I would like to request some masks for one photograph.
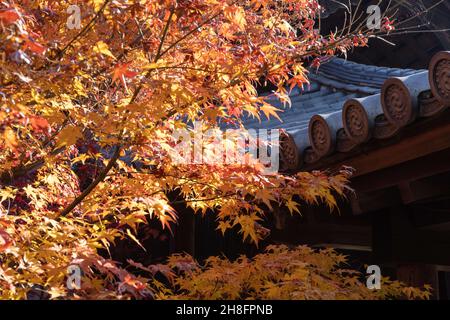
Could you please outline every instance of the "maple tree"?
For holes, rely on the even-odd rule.
[[[343,53],[355,46],[366,45],[369,31],[359,28],[324,36],[313,27],[321,9],[316,0],[187,0],[129,1],[125,0],[53,1],[10,0],[0,3],[0,69],[0,180],[0,298],[25,298],[32,288],[39,285],[53,298],[143,298],[156,290],[153,278],[132,274],[123,266],[99,253],[100,248],[109,250],[118,239],[128,238],[141,245],[135,231],[151,219],[159,220],[163,228],[171,228],[178,215],[167,195],[171,191],[179,192],[187,206],[203,214],[213,210],[222,233],[238,225],[243,237],[257,243],[263,236],[259,223],[272,206],[287,206],[293,215],[300,212],[297,196],[307,203],[325,202],[332,208],[336,206],[335,195],[344,195],[350,172],[346,169],[331,175],[320,172],[304,172],[292,175],[264,174],[264,165],[251,158],[246,165],[218,163],[175,164],[170,156],[175,150],[174,130],[187,127],[191,121],[201,120],[205,130],[221,123],[241,127],[241,116],[275,116],[278,111],[257,93],[256,86],[271,83],[275,88],[272,94],[289,103],[288,87],[307,85],[306,58],[318,65],[322,57]],[[83,272],[82,289],[74,291],[66,287],[67,268],[71,265],[79,265]],[[68,29],[66,9],[75,2],[81,7],[81,29]]]
[[[158,270],[166,275],[170,281],[168,286],[156,281],[157,291],[156,299],[217,299],[224,300],[248,299],[271,300],[278,299],[291,300],[358,300],[405,299],[428,299],[430,295],[430,287],[426,285],[423,289],[409,287],[398,281],[393,281],[388,278],[383,278],[380,290],[369,290],[361,279],[361,274],[354,270],[342,267],[347,261],[345,256],[337,253],[332,249],[327,249],[316,251],[305,246],[301,246],[291,249],[282,245],[266,247],[266,252],[257,255],[251,260],[244,256],[234,261],[216,257],[210,257],[202,267],[192,257],[184,255],[174,255],[170,257],[167,265],[159,266]],[[140,266],[135,266],[148,272],[155,272]]]

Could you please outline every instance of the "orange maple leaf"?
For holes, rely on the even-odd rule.
[[[1,22],[7,25],[14,23],[18,20],[20,19],[20,15],[18,11],[16,9],[12,8],[7,8],[9,9],[1,10],[0,13],[0,22]]]
[[[27,38],[24,43],[23,46],[24,49],[28,49],[34,53],[38,54],[42,54],[45,52],[46,48],[42,45],[36,42],[29,38]]]
[[[18,143],[16,136],[16,135],[12,129],[8,127],[4,132],[3,135],[5,143],[6,146],[14,152],[16,152],[17,151]]]
[[[48,131],[49,125],[48,121],[44,118],[37,116],[32,116],[34,117],[30,117],[29,121],[34,131],[39,132],[44,132]]]
[[[125,88],[127,91],[128,89],[126,83],[126,78],[131,78],[135,77],[138,73],[139,72],[130,71],[129,68],[130,63],[122,63],[116,65],[113,71],[113,79],[112,77],[113,82],[115,82],[120,81]]]
[[[0,230],[0,252],[2,252],[6,250],[7,248],[11,246],[12,242],[12,240],[10,236],[5,230],[1,229]]]

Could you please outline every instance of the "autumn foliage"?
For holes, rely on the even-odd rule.
[[[290,249],[285,246],[268,246],[265,252],[257,255],[251,260],[246,257],[242,257],[235,261],[217,257],[210,257],[202,267],[189,256],[175,255],[170,258],[166,266],[160,268],[170,281],[170,285],[165,285],[155,282],[158,286],[157,298],[162,299],[233,299],[249,299],[320,300],[374,300],[399,298],[404,299],[428,299],[430,295],[430,287],[426,286],[423,290],[406,286],[398,281],[392,281],[387,278],[382,278],[381,290],[369,290],[359,272],[346,268],[346,257],[330,249],[315,251],[310,248],[303,246]]]
[[[327,285],[324,276],[331,276],[339,257],[330,252],[315,254],[305,249],[289,252],[282,248],[256,257],[252,268],[261,268],[266,258],[273,258],[278,267],[289,261],[286,272],[273,268],[274,275],[263,274],[257,279],[224,283],[217,293],[207,286],[212,269],[201,272],[199,268],[177,280],[175,291],[163,291],[150,273],[146,276],[134,274],[98,250],[108,251],[120,239],[128,238],[140,245],[136,230],[153,219],[160,220],[162,228],[171,228],[180,213],[173,209],[174,203],[166,196],[173,191],[178,192],[187,206],[202,214],[216,214],[218,229],[224,232],[238,226],[243,237],[257,244],[262,237],[258,223],[273,206],[287,206],[293,215],[301,211],[296,196],[308,203],[326,202],[331,208],[336,206],[335,195],[344,195],[349,174],[347,170],[328,175],[321,172],[265,175],[262,166],[255,158],[244,165],[216,163],[174,164],[169,156],[176,145],[171,133],[177,128],[187,128],[192,121],[201,120],[207,128],[225,124],[240,128],[242,115],[255,117],[276,116],[278,111],[257,94],[256,86],[271,84],[275,87],[273,94],[289,105],[288,87],[307,85],[306,60],[318,65],[322,57],[344,52],[352,47],[366,44],[366,33],[359,31],[323,36],[313,27],[321,9],[316,0],[188,0],[132,1],[123,0],[55,1],[8,1],[0,3],[0,186],[0,299],[23,299],[37,285],[52,298],[122,298],[175,297],[203,298],[209,292],[219,298],[307,298],[326,297],[371,298],[354,279],[335,274],[336,280]],[[69,290],[66,285],[67,269],[71,265],[81,266],[84,281],[80,290]],[[207,265],[228,270],[234,277],[251,262],[242,259],[236,263],[212,258]],[[67,28],[67,7],[73,4],[80,5],[81,30]],[[293,292],[290,288],[292,281],[302,281],[303,277],[314,277]],[[306,264],[318,258],[327,258],[328,265]],[[237,290],[226,285],[249,286],[248,291]],[[285,277],[286,285],[269,279]],[[299,266],[289,259],[298,259]],[[198,280],[205,287],[196,287]],[[354,293],[348,286],[355,284]]]

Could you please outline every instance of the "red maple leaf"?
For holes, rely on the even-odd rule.
[[[49,125],[48,121],[45,119],[41,117],[37,116],[31,116],[29,120],[32,127],[34,131],[39,132],[44,132],[48,131]]]
[[[18,11],[14,8],[7,8],[9,9],[1,10],[0,11],[0,22],[1,22],[7,25],[14,23],[18,20],[20,19],[20,15]]]
[[[45,52],[46,48],[42,45],[36,42],[29,38],[26,38],[24,43],[23,46],[24,49],[28,49],[34,53],[38,54],[42,54]]]
[[[118,64],[114,67],[113,74],[113,79],[112,77],[113,82],[115,82],[120,81],[125,88],[127,91],[128,89],[126,83],[126,78],[131,78],[135,77],[138,73],[139,72],[130,71],[129,68],[130,63],[120,63],[122,64]]]
[[[12,240],[10,236],[5,230],[1,229],[0,230],[0,252],[5,251],[7,248],[11,246],[12,242]]]

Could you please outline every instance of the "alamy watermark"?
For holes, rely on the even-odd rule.
[[[369,5],[367,8],[366,13],[369,15],[367,19],[366,25],[369,30],[380,30],[382,27],[382,21],[381,8],[377,5]],[[66,25],[68,29],[81,29],[81,8],[77,5],[70,5],[66,11],[69,16],[67,20]]]
[[[77,290],[81,289],[81,283],[82,271],[79,265],[69,265],[67,269],[67,278],[66,283],[67,289],[72,290]]]
[[[366,270],[366,273],[369,274],[369,275],[366,281],[366,285],[369,290],[377,290],[381,289],[381,268],[377,265],[369,265]]]
[[[66,11],[69,16],[67,20],[66,25],[68,29],[81,29],[81,10],[79,6],[77,5],[70,5],[67,9]]]
[[[381,10],[379,6],[377,5],[370,5],[369,7],[368,5],[366,12],[369,16],[368,16],[366,25],[369,30],[380,30],[382,26],[381,25]]]
[[[279,145],[280,129],[227,129],[224,131],[219,128],[210,128],[205,130],[202,121],[195,121],[192,131],[184,128],[175,130],[172,136],[175,146],[170,153],[171,160],[177,164],[233,164],[248,165],[257,162],[264,166],[263,171],[267,174],[277,173],[279,169]]]

